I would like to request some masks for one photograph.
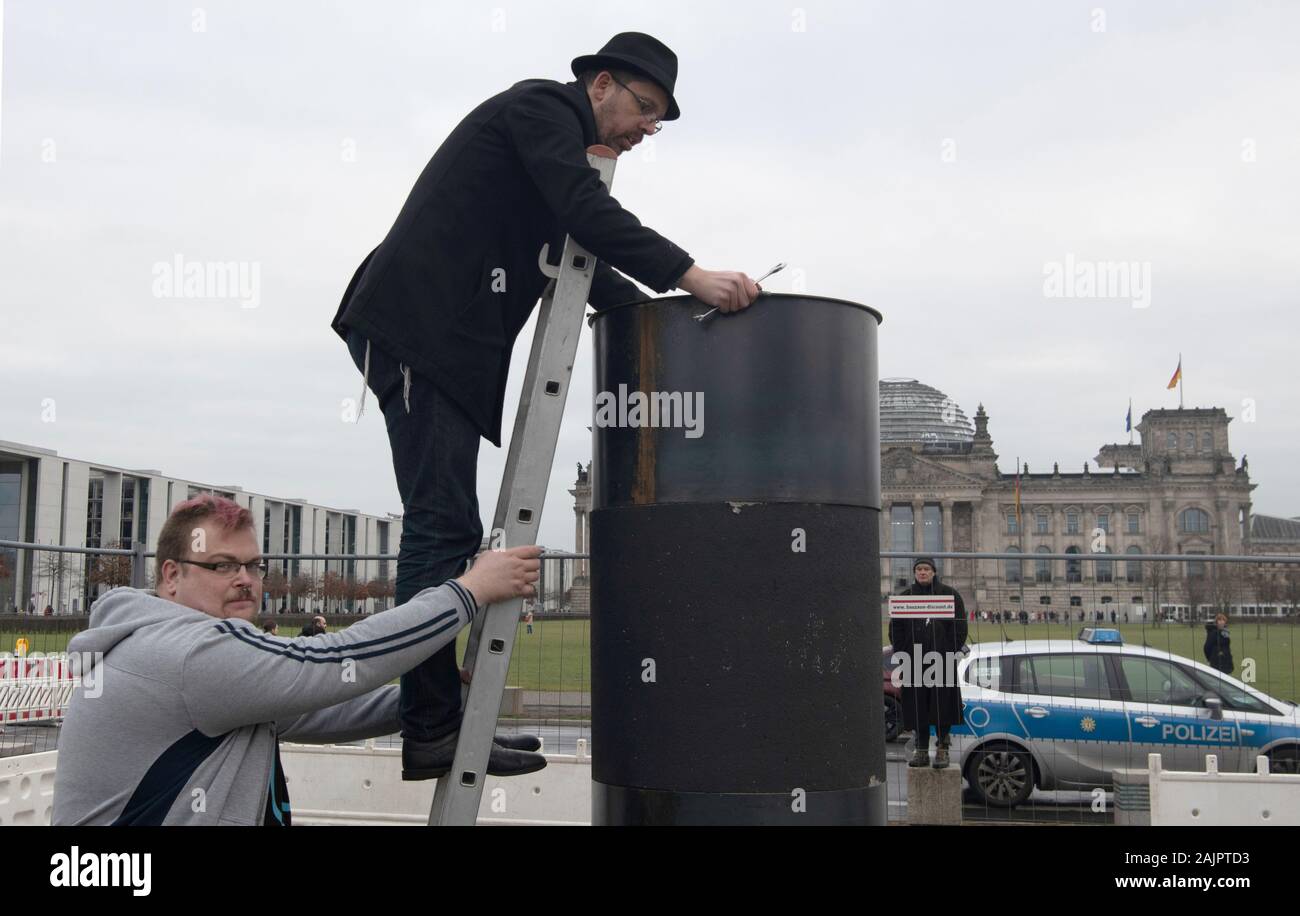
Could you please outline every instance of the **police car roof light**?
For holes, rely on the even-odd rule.
[[[1112,628],[1091,628],[1085,627],[1080,630],[1077,639],[1093,645],[1099,644],[1122,645],[1123,641],[1120,630]]]

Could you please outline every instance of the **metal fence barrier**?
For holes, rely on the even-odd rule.
[[[1144,554],[887,552],[881,554],[881,646],[886,718],[897,729],[898,690],[892,689],[887,615],[884,602],[918,555],[935,557],[942,580],[959,588],[967,605],[969,642],[983,656],[998,658],[995,675],[1021,678],[999,686],[1022,689],[1025,665],[1044,665],[1039,694],[1007,692],[1003,698],[1021,732],[1019,741],[981,747],[978,735],[954,742],[953,765],[963,782],[962,820],[1111,824],[1116,803],[1110,773],[1144,767],[1151,744],[1133,740],[1138,718],[1178,717],[1149,693],[1120,695],[1116,684],[1097,685],[1097,657],[1105,651],[1078,638],[1083,627],[1118,629],[1125,645],[1165,653],[1177,671],[1193,662],[1204,664],[1205,624],[1221,613],[1227,614],[1234,668],[1214,685],[1228,704],[1251,705],[1240,684],[1282,705],[1300,701],[1300,612],[1300,557]],[[539,734],[548,753],[600,753],[591,741],[589,555],[553,552],[544,554],[537,596],[525,606],[502,710],[501,729]],[[130,548],[79,548],[0,541],[0,630],[0,652],[36,657],[63,652],[70,637],[87,626],[86,604],[116,585],[152,586],[150,554],[137,544]],[[333,629],[349,625],[358,613],[376,613],[392,605],[392,580],[348,577],[348,561],[380,560],[395,574],[397,555],[267,554],[272,570],[264,590],[263,619],[280,623],[280,635],[294,636],[318,611]],[[57,745],[60,685],[15,684],[16,670],[0,669],[0,704],[43,714],[0,723],[0,757],[53,750]],[[1202,705],[1173,726],[1212,723],[1220,736],[1231,734],[1237,743],[1219,759],[1223,771],[1254,758],[1242,710],[1225,709],[1220,720]],[[890,820],[907,821],[911,737],[895,734],[886,743]],[[1030,786],[999,798],[981,780],[981,768],[1006,782],[1019,770]],[[1024,709],[1039,704],[1056,731],[1025,725]],[[32,585],[26,602],[19,601],[12,580],[15,567],[27,571]],[[1291,720],[1279,713],[1265,723],[1280,737]],[[989,713],[962,684],[967,712]],[[1039,662],[1038,657],[1063,652],[1069,663]],[[1275,753],[1274,771],[1288,767],[1287,755]],[[972,663],[986,674],[993,673],[988,662]],[[396,736],[375,742],[397,747]],[[1189,751],[1206,749],[1188,740]]]

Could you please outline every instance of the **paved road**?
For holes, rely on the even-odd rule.
[[[1109,810],[1114,798],[1107,792],[1107,813],[1092,812],[1090,794],[1079,792],[1044,792],[1035,790],[1025,804],[1012,811],[987,807],[973,802],[968,788],[962,814],[965,820],[1100,824],[1111,823]],[[591,731],[588,722],[577,724],[510,724],[501,726],[500,732],[512,734],[522,732],[541,736],[546,753],[575,754],[579,740],[587,741],[587,752],[591,753]],[[907,801],[908,756],[903,741],[886,744],[886,775],[890,820],[905,820]],[[0,734],[0,757],[56,749],[59,730],[48,726],[7,726],[4,734]],[[382,747],[400,747],[400,736],[391,735],[376,739],[375,744]]]

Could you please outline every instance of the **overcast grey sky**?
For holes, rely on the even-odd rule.
[[[459,119],[482,100],[527,77],[570,79],[568,62],[624,30],[649,31],[678,52],[681,119],[619,162],[614,196],[708,268],[760,272],[780,259],[792,266],[765,287],[847,298],[881,310],[880,375],[915,377],[950,394],[969,416],[984,402],[1004,472],[1018,455],[1034,470],[1079,470],[1103,442],[1125,441],[1124,413],[1179,404],[1165,386],[1182,351],[1187,405],[1227,408],[1233,453],[1250,455],[1256,512],[1300,516],[1300,400],[1294,380],[1300,252],[1300,5],[1288,3],[724,3],[104,2],[10,0],[4,3],[0,168],[0,436],[81,458],[376,513],[400,510],[382,418],[372,400],[358,425],[342,422],[341,401],[358,394],[360,377],[329,323],[355,266],[386,232],[426,160]],[[590,454],[591,332],[585,329],[541,532],[547,546],[572,548],[572,472]],[[154,296],[154,264],[184,260],[250,262],[261,272],[257,308],[229,299],[165,299]],[[1045,297],[1044,269],[1067,259],[1149,265],[1149,305],[1134,309],[1131,299]],[[506,450],[482,443],[479,493],[486,527],[492,515]],[[533,325],[517,344],[504,424],[509,433]],[[1254,422],[1242,422],[1244,399],[1254,399]]]

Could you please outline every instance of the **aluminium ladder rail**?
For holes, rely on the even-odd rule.
[[[491,533],[490,545],[503,547],[535,544],[596,260],[587,250],[567,235],[558,269],[548,264],[549,245],[544,245],[539,255],[539,267],[552,281],[543,295]],[[472,676],[464,702],[463,718],[451,771],[437,781],[428,824],[472,826],[476,821],[523,600],[516,598],[481,609],[472,626],[464,660]],[[607,188],[611,186],[617,153],[604,145],[588,147],[588,160]]]

